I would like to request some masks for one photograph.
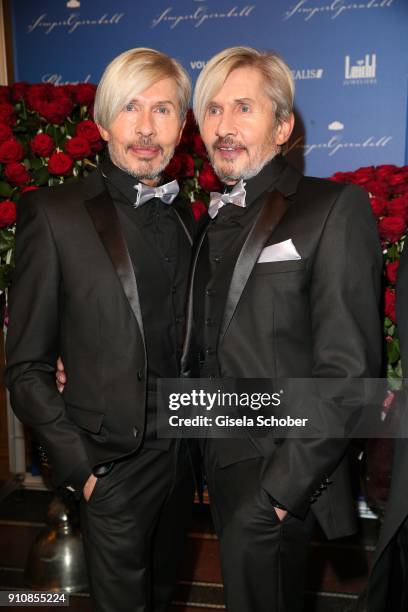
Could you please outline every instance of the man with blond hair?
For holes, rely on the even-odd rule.
[[[162,185],[161,176],[180,139],[190,98],[190,79],[178,62],[155,50],[140,48],[124,52],[108,65],[99,84],[95,102],[95,119],[103,138],[107,141],[109,154],[97,170],[85,178],[53,188],[28,193],[19,204],[15,273],[10,302],[10,322],[7,340],[7,382],[16,416],[32,428],[48,454],[55,483],[76,490],[81,496],[81,520],[94,609],[103,612],[164,612],[168,608],[177,577],[192,500],[193,482],[188,451],[181,441],[160,440],[155,436],[156,378],[177,376],[184,325],[183,315],[194,220],[188,206],[179,198],[177,181]],[[59,395],[55,383],[56,356],[61,355],[67,376],[64,392]]]
[[[378,376],[381,357],[381,330],[378,309],[381,279],[381,254],[375,222],[366,195],[359,188],[303,176],[286,162],[280,151],[292,133],[294,82],[289,68],[278,55],[246,47],[236,47],[224,50],[210,60],[201,73],[195,87],[194,112],[213,167],[225,186],[224,193],[211,193],[209,221],[198,244],[194,260],[182,371],[187,376],[266,379],[353,378]],[[270,434],[260,438],[206,439],[204,454],[212,511],[220,542],[221,561],[228,612],[299,612],[302,606],[307,547],[315,517],[329,538],[350,535],[355,529],[353,504],[344,457],[348,440],[332,438],[278,439]],[[320,398],[298,398],[298,409],[304,417],[322,416],[325,425],[337,432],[358,409],[361,397],[348,394],[345,409],[337,407],[342,398],[327,396]]]

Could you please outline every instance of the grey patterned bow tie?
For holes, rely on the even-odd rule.
[[[245,185],[244,181],[241,179],[233,188],[231,192],[222,194],[217,192],[210,192],[210,202],[209,206],[208,211],[209,216],[213,219],[216,217],[220,209],[225,205],[231,203],[238,206],[245,208],[246,207],[245,198],[246,194]]]
[[[142,183],[139,183],[133,187],[137,192],[136,202],[132,205],[136,208],[144,204],[154,198],[158,198],[166,204],[170,205],[178,195],[179,191],[178,181],[174,180],[158,187],[150,187]]]

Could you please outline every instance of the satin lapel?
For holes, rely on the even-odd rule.
[[[110,258],[121,283],[123,289],[138,323],[143,340],[144,342],[144,335],[142,318],[139,298],[135,274],[126,243],[115,207],[107,189],[93,198],[86,201],[85,205],[101,240]]]
[[[197,268],[197,265],[201,249],[206,238],[209,226],[209,222],[203,230],[198,240],[196,248],[194,253],[188,287],[188,292],[186,312],[186,328],[181,360],[181,374],[186,376],[189,369],[189,353],[191,345],[194,323],[194,304],[195,284],[195,280]]]
[[[244,243],[236,261],[229,288],[219,335],[219,342],[221,342],[227,330],[246,284],[254,266],[258,259],[264,245],[281,220],[289,205],[280,192],[276,190],[269,194],[257,218]]]
[[[176,201],[173,204],[173,210],[185,233],[191,246],[193,245],[193,234],[194,220],[191,213],[186,209],[186,207]]]

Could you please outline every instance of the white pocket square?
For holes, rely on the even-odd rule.
[[[280,261],[297,260],[301,259],[301,257],[297,251],[291,239],[289,239],[282,242],[267,246],[262,250],[258,259],[256,263],[276,262]]]

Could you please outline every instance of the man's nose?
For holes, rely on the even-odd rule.
[[[143,110],[139,115],[139,119],[136,125],[136,131],[140,134],[144,136],[150,136],[154,134],[154,123],[152,119],[151,113],[147,110]]]
[[[219,122],[217,128],[217,135],[224,138],[228,135],[236,136],[236,130],[236,126],[235,126],[232,113],[224,110],[224,111],[220,117]]]

